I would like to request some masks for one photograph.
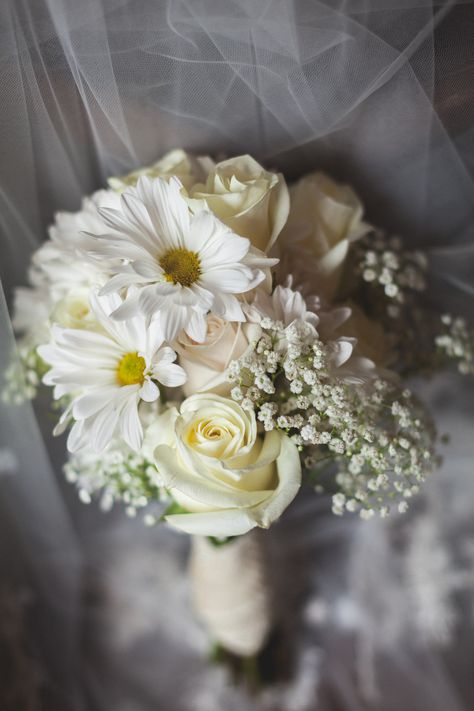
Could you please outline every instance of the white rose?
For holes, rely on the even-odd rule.
[[[183,387],[186,396],[199,392],[213,392],[223,395],[228,395],[233,386],[227,379],[227,370],[231,361],[239,358],[252,347],[251,344],[259,338],[261,331],[258,325],[249,323],[229,322],[211,314],[207,318],[207,331],[204,343],[198,343],[189,338],[183,330],[173,346],[179,357],[179,362],[187,374],[187,380]]]
[[[289,208],[289,199],[288,190],[283,175],[268,172],[248,154],[223,161],[217,164],[209,174],[205,184],[198,183],[189,190],[190,204],[193,209],[199,209],[202,200],[216,216],[236,233],[249,239],[253,246],[266,253],[275,242],[287,219]]]
[[[90,307],[90,289],[83,287],[79,287],[71,290],[57,303],[51,315],[51,320],[56,323],[65,328],[94,330],[97,326],[97,321]]]
[[[183,149],[176,149],[169,152],[159,160],[153,164],[136,170],[126,175],[118,177],[111,177],[108,181],[110,187],[116,191],[121,192],[130,186],[135,186],[139,177],[145,175],[151,178],[158,178],[156,177],[168,178],[175,175],[187,190],[195,183],[200,180],[204,179],[208,171],[211,170],[214,164],[210,158],[206,157],[200,157],[196,158],[188,154]]]
[[[316,275],[313,270],[312,281],[318,294],[331,300],[339,286],[344,263],[351,243],[370,231],[371,226],[362,221],[363,207],[357,196],[349,186],[338,184],[325,175],[317,172],[305,176],[290,188],[291,203],[289,216],[281,238],[290,249],[301,248],[300,258],[302,271],[306,267],[310,269],[315,266],[304,262],[305,258],[312,257],[316,264]]]
[[[175,409],[168,411],[149,427],[145,437],[145,447],[148,451],[155,444],[154,455],[157,471],[156,484],[168,489],[176,502],[189,512],[165,516],[169,524],[190,534],[221,537],[240,535],[257,526],[267,528],[279,517],[296,495],[301,482],[301,468],[298,450],[288,436],[279,431],[271,431],[262,436],[257,435],[257,425],[254,412],[248,412],[232,400],[213,394],[197,394],[184,401],[179,412]]]

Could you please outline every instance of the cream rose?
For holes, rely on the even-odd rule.
[[[193,186],[189,193],[191,207],[199,209],[202,200],[216,216],[236,233],[249,239],[253,246],[267,253],[275,242],[287,219],[289,208],[289,199],[288,190],[283,175],[268,172],[248,154],[220,162],[210,171],[205,184],[199,183]]]
[[[256,526],[267,528],[279,517],[296,495],[301,482],[301,468],[298,450],[292,441],[280,431],[271,431],[262,436],[258,435],[255,413],[246,411],[234,401],[214,394],[195,394],[181,403],[180,412],[174,407],[158,418],[147,430],[144,447],[147,452],[153,447],[155,464],[157,469],[156,484],[168,489],[176,502],[189,512],[165,516],[169,524],[190,534],[224,537],[244,534]]]
[[[57,303],[51,315],[51,320],[56,323],[65,328],[94,330],[97,326],[97,321],[90,307],[90,289],[85,287],[79,287],[71,290]]]
[[[184,369],[187,375],[187,380],[183,387],[186,396],[199,392],[213,392],[223,395],[229,394],[232,387],[226,376],[230,362],[242,356],[260,336],[261,330],[258,325],[249,323],[229,322],[211,314],[207,318],[207,331],[205,340],[202,344],[192,341],[183,330],[173,346],[179,357],[179,363]]]
[[[176,149],[171,151],[152,165],[138,169],[126,175],[118,177],[111,177],[108,181],[110,187],[116,191],[121,192],[130,186],[135,186],[139,177],[146,175],[151,178],[158,178],[156,177],[168,178],[175,175],[187,190],[196,182],[204,179],[209,170],[211,170],[214,164],[210,158],[206,157],[200,157],[196,158],[188,154],[183,149]]]
[[[338,184],[325,175],[317,172],[305,176],[290,188],[291,205],[288,220],[281,236],[284,243],[290,248],[301,248],[300,260],[304,260],[304,253],[313,257],[316,263],[316,274],[312,273],[312,281],[318,294],[331,300],[339,286],[344,263],[351,243],[370,231],[371,227],[363,221],[363,207],[357,196],[349,186]]]

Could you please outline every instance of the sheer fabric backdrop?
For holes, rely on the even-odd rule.
[[[6,0],[0,7],[0,91],[2,159],[0,163],[1,282],[8,303],[14,286],[25,282],[30,252],[40,244],[56,210],[78,210],[82,196],[102,186],[107,177],[152,161],[174,146],[215,156],[249,152],[268,167],[283,170],[290,179],[317,167],[351,183],[364,200],[371,220],[430,250],[436,275],[434,299],[472,312],[474,261],[474,185],[472,41],[473,3],[421,0],[161,0]],[[392,526],[331,519],[325,502],[305,496],[268,540],[276,560],[298,560],[306,570],[305,592],[280,584],[283,608],[292,600],[307,600],[306,623],[287,622],[297,632],[295,646],[299,669],[294,683],[255,702],[227,689],[217,670],[205,671],[203,634],[186,615],[186,592],[182,569],[187,541],[162,529],[149,531],[124,519],[121,512],[106,515],[77,503],[75,492],[61,480],[62,443],[50,442],[47,403],[1,408],[0,477],[2,572],[7,580],[32,586],[36,596],[35,638],[44,660],[49,709],[116,709],[195,708],[314,708],[318,677],[321,709],[398,708],[403,685],[406,708],[463,709],[474,697],[461,664],[451,655],[446,669],[432,639],[418,644],[408,609],[406,578],[434,547],[464,562],[444,600],[474,587],[469,574],[469,498],[474,494],[468,471],[472,457],[472,387],[459,388],[454,377],[429,391],[446,428],[456,432],[444,470],[428,489],[418,514]],[[0,313],[0,368],[7,366],[14,340],[4,301]],[[457,645],[469,653],[471,612],[467,595]],[[437,574],[424,581],[427,597],[437,585]],[[94,598],[84,593],[85,581],[92,581]]]

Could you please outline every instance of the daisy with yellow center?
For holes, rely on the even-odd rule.
[[[136,353],[126,353],[121,359],[117,368],[117,379],[120,385],[126,385],[143,384],[145,378],[144,374],[146,367],[146,363],[144,358]]]
[[[166,281],[183,286],[189,287],[199,280],[201,273],[199,256],[194,252],[181,248],[169,250],[160,260],[160,266],[163,268]]]
[[[128,321],[118,322],[110,318],[110,312],[120,306],[121,298],[113,294],[106,297],[91,296],[91,310],[100,327],[100,331],[53,327],[53,343],[40,347],[38,351],[43,360],[51,366],[44,378],[46,384],[53,385],[55,398],[70,397],[71,404],[61,420],[58,431],[62,429],[63,423],[71,416],[75,421],[68,438],[68,449],[73,452],[87,445],[100,452],[117,436],[121,436],[132,449],[138,450],[141,445],[143,433],[138,411],[140,401],[152,402],[160,396],[159,383],[173,388],[180,385],[187,379],[184,370],[175,363],[176,354],[169,346],[163,346],[162,331],[156,322],[149,323],[141,314]]]
[[[90,236],[86,248],[96,263],[102,261],[104,268],[113,275],[102,290],[102,294],[126,292],[126,299],[112,315],[116,320],[126,320],[140,313],[159,322],[166,340],[172,342],[183,329],[195,342],[204,342],[206,335],[206,315],[210,312],[228,321],[245,321],[239,297],[257,286],[267,277],[269,268],[277,262],[253,247],[248,239],[235,234],[210,211],[204,210],[192,214],[182,194],[182,185],[175,177],[168,181],[142,176],[135,187],[127,188],[120,197],[120,209],[105,208],[98,210],[104,222],[104,231]]]

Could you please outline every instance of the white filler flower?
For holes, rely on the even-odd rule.
[[[140,447],[144,435],[138,412],[139,401],[152,402],[159,397],[160,391],[155,381],[170,387],[182,385],[186,378],[184,370],[175,363],[176,354],[169,346],[162,347],[163,339],[161,330],[156,322],[151,322],[147,328],[145,316],[139,315],[125,322],[116,322],[109,317],[108,312],[117,307],[121,300],[115,295],[101,299],[92,294],[91,307],[101,327],[101,331],[94,331],[53,327],[53,343],[38,347],[39,354],[51,367],[44,377],[45,384],[55,386],[54,395],[56,399],[68,396],[72,399],[55,432],[61,432],[71,415],[75,421],[68,438],[68,448],[72,453],[87,445],[99,452],[104,450],[115,435],[120,434],[128,445],[137,451]]]
[[[166,340],[172,341],[183,328],[194,341],[202,342],[206,335],[206,315],[209,311],[228,321],[246,321],[236,295],[247,293],[266,278],[265,270],[274,265],[276,260],[266,258],[264,254],[250,245],[250,240],[235,234],[209,211],[203,210],[193,215],[181,194],[182,186],[179,180],[151,179],[145,176],[139,179],[136,188],[129,188],[121,195],[120,209],[104,208],[99,211],[110,232],[96,235],[90,244],[90,255],[110,263],[115,274],[102,290],[103,295],[136,285],[138,289],[132,294],[128,293],[125,301],[113,315],[117,319],[127,319],[140,312],[150,317],[157,315]]]

